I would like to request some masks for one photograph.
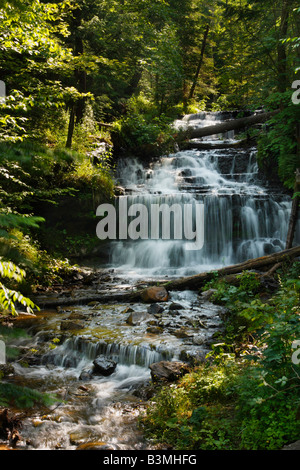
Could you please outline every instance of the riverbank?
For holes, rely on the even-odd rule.
[[[129,449],[169,448],[178,449],[280,449],[296,440],[299,427],[296,416],[297,408],[293,405],[290,418],[285,419],[290,400],[295,404],[299,398],[296,371],[299,366],[291,363],[292,342],[298,331],[299,288],[296,276],[299,271],[299,261],[284,272],[280,272],[280,283],[269,292],[262,292],[251,273],[242,273],[239,284],[233,285],[217,279],[206,286],[202,295],[192,294],[187,291],[170,294],[168,301],[151,303],[101,304],[97,302],[82,306],[64,307],[38,312],[35,318],[28,315],[13,319],[12,331],[20,327],[30,335],[13,341],[23,353],[17,360],[15,373],[6,377],[3,381],[56,395],[56,400],[46,409],[42,403],[36,408],[39,396],[35,405],[25,412],[13,406],[12,414],[25,416],[22,438],[18,445],[28,450],[45,446],[52,449],[70,448]],[[188,366],[182,378],[178,375],[168,380],[164,374],[158,382],[151,373],[149,366],[162,360],[179,361]],[[109,377],[96,376],[91,372],[93,360],[100,356],[115,361],[119,368]],[[249,405],[257,431],[253,441],[246,431],[244,439],[235,439],[239,432],[239,423],[248,424],[246,429],[251,429],[251,419],[247,415]],[[85,424],[85,407],[91,407],[98,417],[92,426]],[[264,438],[266,432],[272,433],[272,439]],[[276,419],[270,409],[277,409]],[[124,443],[124,434],[130,439]],[[86,271],[89,280],[92,273]],[[273,318],[271,328],[268,319]]]

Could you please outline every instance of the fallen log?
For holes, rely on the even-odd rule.
[[[259,270],[287,261],[291,261],[296,257],[300,256],[300,245],[289,249],[285,250],[262,257],[253,259],[234,265],[229,266],[219,269],[201,273],[192,276],[175,279],[171,281],[158,283],[160,288],[164,288],[168,291],[177,290],[197,290],[210,280],[217,274],[221,277],[223,277],[249,270]],[[129,302],[144,302],[144,297],[145,293],[148,288],[141,288],[141,289],[126,291],[107,291],[92,293],[88,295],[79,293],[78,296],[64,298],[60,295],[56,298],[47,297],[46,295],[34,298],[35,303],[42,309],[48,308],[63,307],[74,305],[81,305],[96,301],[100,303]]]
[[[262,269],[280,262],[289,261],[300,255],[300,245],[298,246],[265,256],[253,259],[234,265],[229,266],[219,269],[187,277],[176,279],[167,283],[162,284],[161,286],[166,288],[168,291],[173,290],[185,290],[183,289],[197,290],[210,280],[217,274],[221,277],[233,274],[241,273],[241,272],[254,269],[257,270]]]
[[[231,130],[237,130],[241,129],[260,123],[266,122],[276,114],[280,112],[280,109],[275,111],[271,111],[269,112],[256,114],[249,117],[240,118],[238,119],[228,120],[215,125],[207,126],[199,128],[188,127],[185,132],[188,139],[199,138],[208,136],[212,135],[221,134],[225,133]]]

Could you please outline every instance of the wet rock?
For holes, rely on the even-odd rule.
[[[132,391],[132,395],[139,398],[139,399],[147,402],[149,400],[157,393],[157,387],[158,385],[153,383],[150,379],[146,384],[140,384]]]
[[[11,450],[13,449],[8,446],[9,445],[2,444],[0,444],[0,451],[5,450],[3,451]]]
[[[80,429],[74,431],[69,434],[70,444],[78,446],[83,444],[87,442],[88,440],[92,438],[91,433],[89,430],[85,429]]]
[[[156,303],[154,303],[150,305],[147,310],[149,314],[158,314],[163,313],[164,309],[162,306]]]
[[[84,323],[79,321],[71,320],[63,320],[60,325],[60,329],[63,331],[70,330],[79,330],[84,328]]]
[[[169,307],[169,311],[176,311],[184,309],[184,308],[181,304],[173,302]]]
[[[201,294],[202,299],[207,300],[207,301],[210,300],[214,293],[218,291],[215,289],[210,289],[205,291]]]
[[[173,334],[175,336],[178,338],[187,338],[191,336],[191,335],[187,333],[186,329],[183,326],[182,328],[178,328],[180,329],[174,331]]]
[[[189,365],[183,362],[177,361],[172,362],[170,361],[161,361],[157,363],[150,364],[151,375],[153,382],[162,381],[175,381],[190,371]]]
[[[114,191],[116,196],[120,196],[125,195],[125,188],[121,186],[115,186]]]
[[[192,339],[193,343],[194,344],[199,346],[203,344],[205,341],[205,336],[200,334],[195,334],[197,335],[194,335]]]
[[[5,377],[11,375],[12,375],[16,372],[15,371],[14,367],[10,364],[0,364],[0,376]]]
[[[22,422],[19,416],[13,413],[5,407],[4,409],[0,411],[0,439],[9,440],[9,443],[13,448],[21,438],[19,432],[19,431],[22,426]]]
[[[151,321],[147,321],[147,324],[151,326],[159,326],[158,322],[156,321],[158,320],[149,320]]]
[[[89,370],[84,370],[80,373],[79,380],[86,381],[91,380],[92,378],[92,372]]]
[[[168,299],[168,293],[164,287],[153,286],[148,288],[147,288],[142,292],[141,297],[144,302],[166,302]]]
[[[75,449],[78,450],[117,450],[118,448],[117,446],[104,443],[105,442],[90,442],[88,443],[81,444]]]
[[[70,315],[68,320],[85,320],[86,318],[86,314],[84,313],[75,312]]]
[[[111,375],[114,371],[116,369],[117,363],[103,355],[99,355],[93,362],[94,367],[93,370],[93,374],[107,376]]]
[[[131,312],[129,316],[126,321],[128,324],[133,326],[138,325],[143,322],[153,318],[152,316],[145,312]]]
[[[207,359],[206,358],[207,354],[210,350],[204,350],[197,348],[197,350],[189,350],[185,351],[185,350],[181,351],[179,357],[180,360],[195,366],[199,364],[205,363]]]
[[[134,312],[134,309],[131,307],[126,307],[122,313],[130,313]]]
[[[283,450],[298,450],[299,452],[300,448],[300,440],[299,440],[295,442],[284,446],[282,449]]]
[[[148,332],[146,333],[155,334],[159,334],[163,333],[163,328],[158,326],[152,326],[148,327],[146,331]]]

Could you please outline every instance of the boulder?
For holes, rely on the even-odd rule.
[[[60,329],[63,331],[70,330],[79,330],[84,328],[84,323],[79,321],[73,320],[63,320],[60,325]]]
[[[146,312],[131,312],[126,321],[128,324],[133,326],[138,325],[143,322],[149,320],[153,318],[153,317]]]
[[[181,304],[174,302],[169,306],[169,311],[175,311],[179,310],[184,309],[184,305],[183,307]]]
[[[177,337],[178,338],[187,338],[191,336],[186,330],[185,327],[182,327],[178,329],[174,331],[173,330],[173,335]]]
[[[92,372],[88,370],[82,370],[79,377],[79,380],[86,381],[88,381],[92,379]]]
[[[97,374],[105,376],[108,376],[112,374],[116,368],[117,364],[116,362],[110,359],[103,355],[99,355],[93,362],[94,367],[93,370],[93,374]]]
[[[158,314],[163,313],[164,309],[162,306],[156,303],[152,303],[148,308],[147,310],[149,314]]]
[[[87,451],[94,450],[118,450],[118,447],[114,445],[103,443],[105,442],[87,442],[89,443],[84,443],[77,446],[76,450],[89,450]]]
[[[299,452],[300,448],[300,440],[297,441],[290,444],[285,445],[281,450],[298,450]]]
[[[209,301],[213,295],[217,292],[217,289],[209,289],[205,291],[201,293],[201,295],[204,300]]]
[[[153,334],[157,335],[158,334],[162,334],[163,332],[163,328],[159,326],[149,326],[146,330],[147,333],[149,334]]]
[[[168,299],[168,294],[167,290],[163,287],[153,286],[148,288],[147,288],[142,292],[141,297],[144,302],[151,302],[149,303],[156,302],[166,302]]]
[[[175,381],[190,371],[190,367],[186,363],[179,361],[159,361],[161,362],[154,363],[150,365],[151,375],[153,382],[162,381]]]
[[[205,336],[200,334],[195,334],[193,337],[192,342],[193,340],[193,344],[200,346],[201,345],[205,342]]]

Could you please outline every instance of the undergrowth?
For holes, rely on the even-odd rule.
[[[300,369],[298,356],[295,352],[295,345],[300,338],[300,263],[296,262],[292,267],[281,272],[278,278],[279,287],[276,291],[269,293],[268,299],[261,299],[261,285],[255,273],[245,272],[239,277],[238,282],[234,287],[216,278],[204,288],[216,288],[213,300],[226,306],[225,332],[219,337],[205,361],[175,384],[163,386],[150,403],[142,422],[147,437],[157,443],[166,443],[176,449],[195,450],[276,450],[298,439],[300,435]]]

